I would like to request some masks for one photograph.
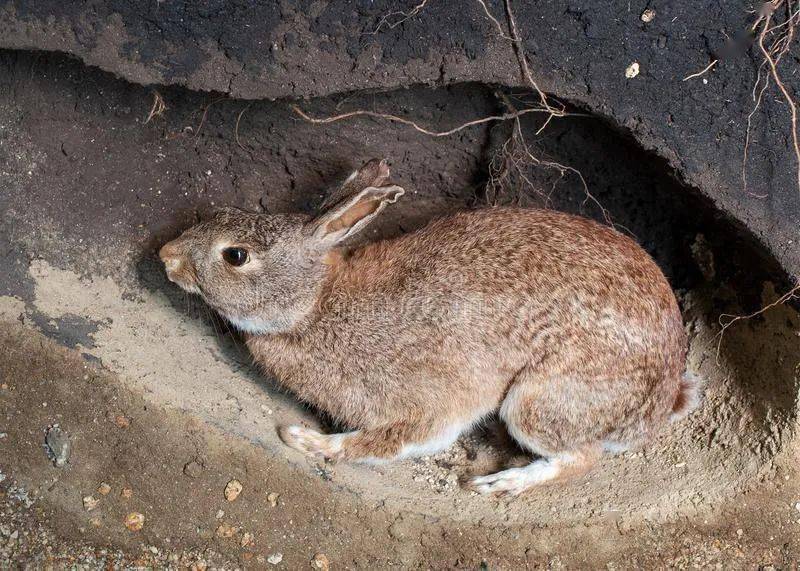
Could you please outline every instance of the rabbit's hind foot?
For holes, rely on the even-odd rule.
[[[493,474],[473,478],[468,482],[468,486],[479,493],[486,495],[491,494],[516,496],[535,486],[549,482],[566,476],[585,471],[592,465],[598,456],[598,447],[590,447],[582,451],[560,453],[547,458],[541,458],[524,467],[507,469]]]

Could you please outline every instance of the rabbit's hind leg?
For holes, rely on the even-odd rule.
[[[573,452],[561,452],[537,460],[526,466],[508,469],[484,476],[475,477],[470,480],[469,487],[482,494],[518,495],[534,486],[573,474],[582,472],[590,468],[599,454],[599,447],[593,446],[587,446]]]
[[[589,393],[588,385],[575,378],[548,378],[527,367],[520,372],[503,400],[499,413],[512,437],[524,448],[541,458],[524,467],[513,468],[485,476],[473,478],[469,483],[476,491],[487,494],[496,493],[516,495],[536,485],[582,473],[594,464],[602,452],[602,445],[605,405],[598,405],[606,394]]]
[[[432,430],[431,423],[421,422],[398,422],[374,428],[336,434],[322,434],[314,430],[299,426],[285,426],[279,428],[279,435],[285,444],[308,455],[317,456],[334,460],[340,459],[365,462],[378,462],[430,454],[446,449],[456,440],[465,426],[456,423],[442,430]]]

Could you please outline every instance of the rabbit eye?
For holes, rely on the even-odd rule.
[[[233,266],[243,266],[248,260],[248,252],[246,249],[237,247],[230,247],[222,250],[222,257],[227,263]]]

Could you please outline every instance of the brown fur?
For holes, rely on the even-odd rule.
[[[313,404],[356,432],[331,440],[310,430],[283,438],[306,452],[346,458],[394,458],[410,445],[421,445],[454,427],[467,427],[497,409],[519,443],[542,456],[597,449],[606,441],[627,445],[644,441],[661,427],[680,403],[686,344],[680,312],[668,283],[652,259],[630,239],[612,229],[583,218],[546,210],[502,208],[460,213],[437,221],[416,232],[349,251],[338,246],[338,238],[318,232],[318,220],[230,212],[190,231],[162,251],[162,257],[182,259],[176,278],[185,288],[196,286],[211,305],[247,331],[247,344],[259,364],[301,399]],[[359,195],[356,189],[321,216],[346,221],[375,215],[369,207],[380,188],[370,187]],[[211,245],[221,240],[249,244],[256,263],[250,268],[226,269]],[[351,179],[364,187],[374,182],[362,174]],[[394,201],[388,191],[377,200]]]

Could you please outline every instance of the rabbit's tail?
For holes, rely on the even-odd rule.
[[[680,382],[679,389],[669,418],[670,422],[675,422],[685,417],[698,407],[702,398],[703,379],[697,375],[687,371],[683,376]]]

